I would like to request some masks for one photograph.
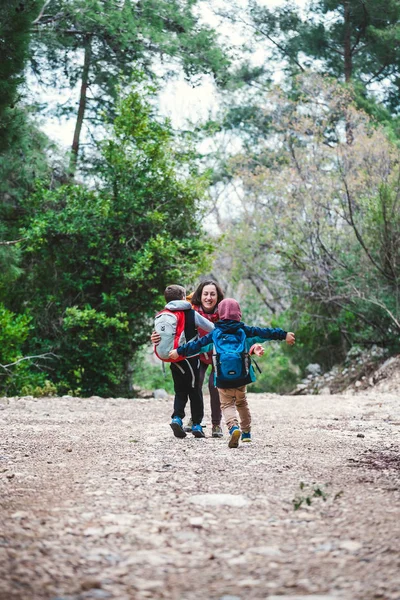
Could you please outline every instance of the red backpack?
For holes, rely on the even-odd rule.
[[[172,311],[168,309],[164,309],[156,315],[154,322],[154,330],[161,336],[161,340],[158,344],[154,346],[154,351],[157,357],[165,362],[178,362],[183,360],[187,357],[181,356],[174,360],[169,359],[169,352],[177,347],[197,338],[197,331],[195,327],[195,318],[193,309]]]

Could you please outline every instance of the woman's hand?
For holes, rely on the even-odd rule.
[[[153,331],[151,335],[151,342],[155,345],[159,344],[161,340],[161,336],[155,331]]]
[[[286,336],[285,340],[288,345],[294,345],[295,343],[295,334],[292,332],[288,332]]]
[[[169,358],[173,360],[177,360],[175,359],[179,358],[179,355],[176,349],[169,351]]]

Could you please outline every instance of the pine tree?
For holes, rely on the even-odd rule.
[[[19,124],[19,110],[16,106],[18,99],[19,87],[24,80],[24,71],[29,52],[30,36],[30,29],[37,10],[37,0],[10,0],[0,5],[0,127],[0,153],[9,147],[18,136]]]
[[[78,108],[60,107],[60,112],[67,110],[76,114],[76,124],[72,144],[72,160],[71,169],[73,173],[80,149],[82,126],[85,119],[93,123],[98,123],[102,112],[113,115],[118,85],[129,82],[135,72],[142,71],[153,77],[162,62],[167,62],[169,69],[167,77],[182,67],[187,78],[204,73],[212,73],[216,78],[223,77],[229,61],[218,46],[216,32],[199,22],[194,10],[197,0],[143,0],[135,2],[128,0],[49,0],[35,27],[35,52],[32,58],[32,66],[35,73],[44,80],[49,76],[48,67],[52,70],[53,82],[56,86],[61,72],[65,75],[71,87],[80,82],[80,92]]]
[[[295,73],[309,68],[334,77],[347,83],[355,83],[363,96],[379,85],[379,94],[387,108],[392,111],[397,111],[400,106],[400,3],[396,0],[315,0],[309,3],[304,14],[290,2],[281,7],[271,10],[252,1],[250,13],[258,38],[267,40],[273,46],[275,55],[285,59],[290,72]]]

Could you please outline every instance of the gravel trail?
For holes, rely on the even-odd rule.
[[[140,600],[148,599],[201,600],[400,600],[400,401],[398,393],[375,393],[350,395],[320,396],[283,396],[249,393],[254,441],[235,450],[227,448],[227,438],[211,439],[208,413],[207,439],[175,439],[168,425],[173,399],[30,398],[0,399],[0,600]]]

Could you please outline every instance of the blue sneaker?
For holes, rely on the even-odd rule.
[[[197,438],[204,438],[205,436],[201,425],[200,424],[196,424],[192,426],[192,434]]]
[[[239,428],[240,427],[234,426],[229,430],[230,438],[228,444],[229,448],[237,448],[239,445],[239,441],[241,433],[241,432]]]
[[[251,442],[251,432],[249,431],[242,431],[241,437],[241,441],[244,442]]]
[[[175,437],[179,438],[183,438],[187,435],[185,431],[184,431],[182,419],[178,417],[173,417],[170,426],[172,429],[175,436]]]

